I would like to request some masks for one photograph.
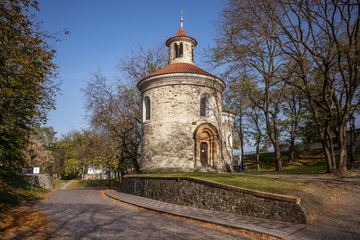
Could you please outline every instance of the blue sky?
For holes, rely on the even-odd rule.
[[[80,89],[85,86],[85,82],[91,74],[99,70],[109,78],[120,74],[115,70],[120,58],[134,50],[140,45],[145,47],[150,46],[157,42],[164,42],[176,33],[180,26],[180,10],[184,11],[184,28],[187,34],[195,38],[198,42],[195,52],[195,61],[198,66],[206,68],[201,64],[201,56],[204,49],[212,45],[215,32],[215,23],[219,18],[219,14],[227,0],[180,0],[176,1],[170,0],[127,0],[40,0],[40,12],[36,13],[36,18],[42,22],[43,29],[53,33],[59,32],[58,37],[62,40],[54,44],[57,54],[54,61],[59,67],[59,77],[62,81],[61,94],[57,97],[56,110],[49,113],[48,126],[54,127],[58,137],[72,130],[78,130],[89,127],[85,118],[84,99]],[[69,35],[60,32],[64,30],[70,31]]]

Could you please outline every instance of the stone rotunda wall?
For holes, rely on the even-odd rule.
[[[143,99],[147,98],[150,99],[151,110],[150,119],[143,122],[143,129],[142,150],[143,154],[141,163],[143,172],[166,171],[192,171],[201,167],[199,160],[195,161],[195,140],[194,131],[200,124],[209,123],[217,129],[221,129],[221,95],[218,88],[223,87],[218,83],[214,83],[212,78],[194,74],[181,75],[163,78],[160,77],[148,84],[144,83],[143,95]],[[200,117],[200,99],[203,94],[208,94],[210,103],[209,117]],[[220,155],[220,147],[216,147],[214,155]],[[216,145],[221,145],[217,136]],[[223,164],[217,164],[221,169]]]

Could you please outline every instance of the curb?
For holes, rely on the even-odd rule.
[[[128,194],[107,190],[103,192],[107,197],[129,204],[149,210],[151,210],[163,213],[195,220],[203,222],[236,229],[248,231],[253,233],[264,234],[280,239],[292,239],[291,236],[294,232],[304,229],[305,225],[272,221],[251,217],[224,213],[184,206],[172,204],[155,200]],[[260,226],[255,222],[262,222],[266,224],[269,223],[273,228],[268,228]],[[248,220],[248,225],[235,220],[238,218],[244,220]],[[279,226],[283,229],[275,229],[275,226]]]

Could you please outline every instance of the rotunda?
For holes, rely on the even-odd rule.
[[[222,109],[222,93],[225,88],[225,83],[219,78],[196,66],[194,62],[194,49],[197,45],[197,41],[185,33],[183,26],[183,19],[181,18],[181,25],[177,33],[165,42],[169,50],[169,63],[166,67],[143,78],[137,85],[142,94],[142,134],[140,166],[142,172],[216,171],[231,171],[232,157],[232,134],[234,115]]]

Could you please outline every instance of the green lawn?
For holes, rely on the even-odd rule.
[[[272,178],[257,176],[251,176],[239,174],[215,173],[159,173],[157,174],[150,174],[128,175],[127,177],[135,176],[142,177],[190,177],[208,181],[238,187],[245,188],[251,190],[262,191],[271,193],[282,194],[289,194],[293,193],[293,190],[298,188],[302,186],[306,186],[311,183],[307,181],[290,180],[286,179]]]
[[[281,174],[321,174],[326,173],[326,165],[322,163],[317,163],[317,164],[305,166],[288,165],[283,167]],[[279,172],[276,172],[274,166],[268,167],[270,166],[265,166],[267,167],[263,167],[260,169],[260,173],[270,173],[279,174]],[[259,171],[257,171],[256,165],[252,165],[252,166],[248,168],[248,173],[259,173]]]
[[[60,189],[61,183],[70,183],[66,185],[66,189],[79,188],[93,187],[104,188],[108,188],[109,186],[109,181],[107,180],[56,180],[56,184]],[[111,180],[111,185],[110,183],[111,188],[119,188],[120,184],[119,182],[115,180]]]
[[[289,161],[290,157],[289,152],[282,152],[282,160],[283,168],[282,173],[286,173],[293,174],[293,173],[300,174],[318,174],[327,172],[324,154],[320,148],[315,150],[303,150],[295,152],[295,158],[293,162]],[[261,172],[272,173],[270,172],[275,172],[274,152],[267,153],[260,153],[259,160]],[[256,158],[256,154],[244,155],[244,162],[248,169],[248,172],[257,172]],[[356,148],[355,157],[355,162],[360,165],[360,148]],[[337,158],[337,153],[335,148],[335,154]]]
[[[55,187],[55,189],[60,189],[61,188],[61,184],[65,184],[69,182],[71,180],[63,180],[59,179],[55,179],[53,180]]]
[[[343,190],[330,184],[315,182],[308,180],[295,180],[284,178],[268,177],[252,175],[252,176],[234,173],[160,173],[156,174],[148,174],[128,175],[124,177],[189,177],[233,186],[252,190],[297,197],[301,199],[301,204],[306,210],[309,216],[310,223],[317,216],[324,213],[324,212],[332,202],[345,196]]]

